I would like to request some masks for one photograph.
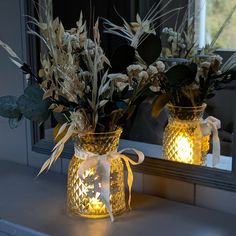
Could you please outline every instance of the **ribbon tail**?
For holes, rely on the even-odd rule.
[[[201,128],[202,134],[203,136],[210,135],[212,132],[212,142],[213,146],[212,155],[212,166],[214,167],[219,163],[220,159],[220,142],[218,134],[218,129],[222,128],[221,127],[221,121],[214,117],[210,116],[204,120],[201,124]]]
[[[212,164],[214,168],[219,162],[220,158],[220,141],[218,136],[218,132],[217,129],[213,129],[213,149]]]
[[[100,174],[102,178],[101,181],[101,199],[105,205],[108,212],[111,220],[112,222],[114,221],[114,217],[112,213],[112,208],[110,204],[110,161],[106,160],[99,160],[97,169],[99,176]]]
[[[128,201],[128,205],[130,211],[131,209],[131,202],[132,192],[133,176],[132,170],[128,159],[125,155],[123,158],[126,164],[128,174],[127,179],[129,194]]]
[[[144,160],[144,154],[140,151],[136,149],[130,148],[125,148],[118,152],[123,155],[121,155],[121,157],[125,162],[128,173],[127,180],[129,192],[128,205],[128,206],[131,211],[131,199],[132,195],[131,193],[133,182],[133,173],[130,164],[135,165],[141,164]],[[133,151],[138,157],[138,161],[136,162],[131,159],[128,157],[122,154],[124,151]]]

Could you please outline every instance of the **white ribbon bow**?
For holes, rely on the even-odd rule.
[[[131,148],[127,148],[120,151],[116,151],[101,155],[90,152],[85,151],[75,148],[75,157],[84,160],[81,164],[78,171],[80,177],[82,178],[85,171],[91,168],[95,168],[96,172],[101,176],[101,191],[100,195],[101,199],[105,205],[108,212],[112,222],[114,219],[112,212],[112,208],[110,204],[110,175],[111,159],[119,158],[119,157],[123,159],[126,165],[128,173],[127,184],[128,182],[129,194],[128,205],[130,209],[131,199],[131,192],[133,181],[133,175],[130,164],[133,165],[138,165],[144,161],[144,155],[141,151]],[[132,151],[138,156],[138,161],[136,162],[121,153],[129,150]]]
[[[200,125],[201,131],[203,136],[206,136],[212,134],[213,147],[212,158],[212,164],[214,168],[219,162],[220,154],[220,142],[218,134],[218,129],[222,128],[221,127],[221,121],[218,119],[212,116],[210,116],[205,119],[206,120],[201,121]]]

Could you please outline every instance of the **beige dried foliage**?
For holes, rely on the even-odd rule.
[[[53,91],[54,90],[50,89],[46,91],[43,96],[43,100],[48,99],[46,98],[52,97],[53,93]]]
[[[61,113],[66,110],[68,109],[66,107],[62,105],[60,105],[56,106],[53,110],[53,112]]]

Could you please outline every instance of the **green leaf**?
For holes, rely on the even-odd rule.
[[[148,34],[144,33],[140,40],[142,41],[138,47],[137,50],[141,58],[149,65],[156,61],[160,55],[162,48],[161,44],[161,40],[159,36],[152,34]]]
[[[53,115],[55,119],[59,124],[63,124],[67,122],[67,120],[65,116],[64,117],[63,113],[61,113],[53,112]]]
[[[152,110],[151,112],[153,117],[157,117],[163,109],[167,103],[168,103],[170,99],[170,95],[168,94],[162,94],[158,96],[157,96],[153,102],[152,105]]]
[[[197,65],[194,63],[193,63],[189,65],[190,66],[180,64],[172,67],[166,72],[166,75],[170,86],[173,87],[181,87],[191,83],[195,80],[197,69]]]
[[[23,115],[22,117],[22,113],[19,117],[15,118],[9,118],[9,122],[8,120],[10,128],[13,129],[18,127],[20,123],[20,120],[21,122]]]
[[[43,101],[43,96],[44,92],[43,91],[39,86],[35,85],[31,85],[25,89],[24,94],[20,96],[17,102],[19,108],[23,115],[28,119],[37,122],[42,122],[48,119],[48,118],[50,114],[49,108],[50,104],[49,99],[44,99]]]
[[[18,118],[21,114],[20,110],[17,104],[17,100],[18,98],[14,96],[2,96],[4,97],[0,97],[0,116],[7,118]]]
[[[125,111],[128,107],[127,103],[123,101],[117,101],[116,104],[117,108],[124,109]]]
[[[198,67],[196,63],[192,63],[188,65],[188,67],[192,73],[192,78],[195,79],[197,72]]]

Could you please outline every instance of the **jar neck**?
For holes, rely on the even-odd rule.
[[[167,105],[168,115],[169,121],[174,120],[194,121],[196,121],[202,119],[206,106],[206,104],[201,105],[203,106],[190,107],[174,106],[170,104]]]
[[[116,151],[118,147],[120,138],[122,131],[121,127],[116,130],[117,131],[111,132],[93,133],[89,133],[81,135],[79,135],[75,140],[75,144],[74,142],[75,147],[81,150],[101,155],[106,154],[106,153]]]

